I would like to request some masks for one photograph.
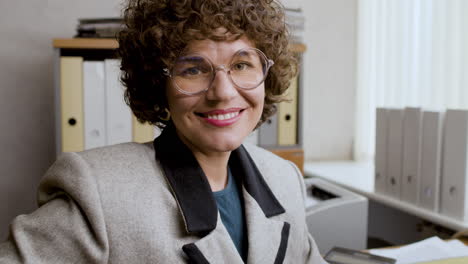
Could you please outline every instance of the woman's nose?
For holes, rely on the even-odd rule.
[[[213,80],[206,94],[207,100],[216,100],[220,101],[224,100],[228,100],[238,95],[238,91],[234,84],[233,84],[227,71],[223,70],[219,70],[214,73],[215,75]]]

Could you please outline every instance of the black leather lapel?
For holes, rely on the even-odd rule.
[[[208,260],[207,260],[198,248],[194,243],[192,243],[183,246],[183,250],[189,259],[189,263],[198,264],[209,264]]]
[[[174,127],[171,123],[165,128],[160,136],[154,140],[154,145],[156,156],[156,160],[160,162],[164,171],[166,177],[178,202],[186,224],[187,232],[191,234],[198,233],[205,234],[216,228],[217,218],[217,207],[208,181],[203,171],[192,153],[178,137]]]
[[[257,202],[266,216],[269,217],[281,214],[285,212],[285,210],[276,198],[266,183],[263,177],[251,157],[243,146],[241,146],[232,152],[229,162],[229,166],[232,172],[244,186],[247,191]],[[240,175],[244,177],[239,177]]]

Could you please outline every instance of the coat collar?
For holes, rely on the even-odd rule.
[[[188,148],[178,137],[173,124],[171,123],[165,128],[160,136],[153,141],[154,145],[156,160],[160,162],[167,180],[176,199],[183,216],[187,232],[190,234],[197,234],[203,236],[215,229],[218,221],[218,210],[208,181],[203,171],[192,153]],[[270,217],[284,213],[285,211],[268,186],[254,162],[244,147],[242,146],[232,152],[229,161],[229,166],[233,174],[239,181],[250,195],[256,201],[266,217]]]

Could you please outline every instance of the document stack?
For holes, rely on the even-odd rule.
[[[118,33],[122,29],[123,25],[123,20],[120,18],[97,18],[95,19],[79,19],[79,23],[77,27],[77,35],[74,37],[85,38],[115,38]]]
[[[286,24],[288,25],[291,37],[292,42],[299,42],[299,43],[303,42],[303,37],[305,25],[305,18],[300,8],[285,8],[285,14]]]
[[[468,110],[431,111],[418,108],[408,108],[402,109],[377,108],[376,114],[375,191],[394,198],[449,217],[461,221],[468,221]]]

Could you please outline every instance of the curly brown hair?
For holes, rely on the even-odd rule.
[[[243,34],[271,59],[275,62],[265,81],[265,100],[263,112],[258,126],[276,112],[276,103],[284,100],[284,94],[297,70],[297,61],[290,50],[288,31],[285,25],[283,6],[274,0],[128,0],[124,13],[124,21],[126,26],[119,34],[118,38],[119,44],[118,53],[121,58],[122,82],[126,86],[125,100],[132,110],[134,114],[140,122],[148,122],[162,128],[169,122],[165,120],[167,103],[165,92],[167,77],[163,72],[163,68],[169,68],[182,51],[191,40],[211,39],[216,41],[226,39],[227,34],[219,34],[219,28],[225,28],[234,38],[240,38]]]

